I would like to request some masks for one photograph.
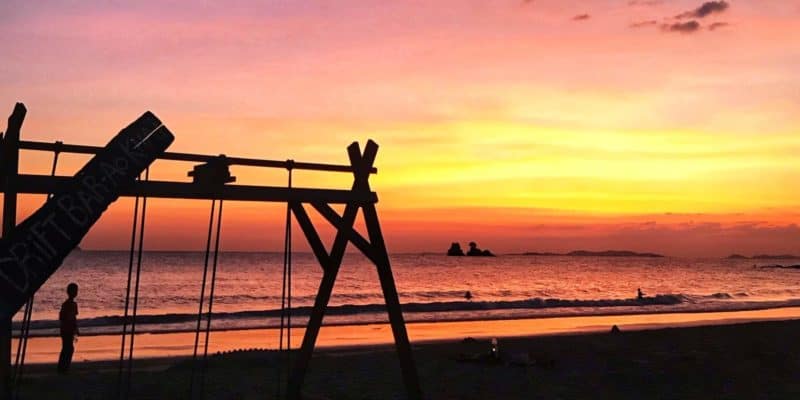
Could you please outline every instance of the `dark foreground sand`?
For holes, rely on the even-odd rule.
[[[500,339],[500,352],[506,360],[526,361],[529,365],[519,365],[457,362],[459,356],[489,351],[489,341],[454,341],[415,345],[415,355],[426,399],[796,399],[800,398],[800,321],[776,321],[733,325],[666,329],[630,332]],[[394,348],[382,346],[351,349],[327,349],[316,353],[305,386],[308,393],[334,399],[400,399],[405,397]],[[254,399],[275,398],[276,354],[269,352],[242,352],[211,357],[207,375],[205,399]],[[65,377],[52,374],[53,366],[37,365],[29,367],[21,399],[115,399],[116,363],[99,362],[77,364],[71,374]],[[131,399],[187,399],[190,364],[185,360],[171,358],[136,361]]]

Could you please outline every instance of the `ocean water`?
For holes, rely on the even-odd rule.
[[[406,321],[432,321],[614,314],[740,310],[800,305],[800,270],[756,268],[753,260],[500,255],[494,258],[448,257],[436,254],[396,254],[390,257]],[[128,270],[128,252],[72,252],[62,266],[36,294],[31,335],[56,335],[59,306],[65,300],[65,286],[73,281],[79,284],[79,323],[82,335],[120,332]],[[214,302],[213,329],[237,329],[279,326],[283,255],[279,253],[231,253],[220,253]],[[147,252],[143,255],[137,322],[138,332],[190,331],[196,323],[204,254],[199,252]],[[367,259],[353,251],[348,251],[338,277],[325,320],[325,324],[350,324],[384,322],[388,320],[376,271]],[[293,258],[293,324],[304,325],[322,276],[321,269],[311,253],[294,253]],[[637,288],[642,288],[647,297],[644,301],[635,300]],[[798,263],[790,261],[771,260],[767,263]],[[468,290],[472,299],[464,298]]]

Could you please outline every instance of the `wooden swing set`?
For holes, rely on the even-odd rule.
[[[141,257],[147,198],[194,199],[210,200],[212,204],[194,350],[196,360],[202,316],[207,317],[204,358],[207,353],[213,303],[222,206],[224,200],[286,203],[286,231],[281,322],[281,349],[285,312],[289,320],[285,326],[291,326],[291,229],[292,217],[301,229],[323,272],[318,291],[301,346],[292,360],[285,392],[281,397],[300,400],[304,381],[327,306],[348,244],[352,244],[375,265],[386,304],[408,399],[420,400],[422,395],[388,254],[376,211],[377,195],[370,189],[369,176],[377,171],[373,166],[379,146],[369,139],[362,152],[357,141],[347,147],[350,165],[340,165],[166,152],[174,137],[158,118],[148,112],[124,129],[104,147],[20,140],[20,132],[27,108],[19,102],[10,117],[0,144],[0,186],[3,194],[3,222],[0,243],[0,398],[11,400],[20,381],[31,315],[34,294],[57,269],[110,204],[120,196],[136,197],[120,359],[120,382],[126,349],[128,354],[128,390],[121,389],[118,394],[127,398],[130,385]],[[287,187],[234,185],[229,166],[243,166],[285,169],[290,173]],[[291,174],[293,170],[351,173],[355,179],[349,190],[292,187]],[[156,159],[199,163],[190,174],[194,182],[149,181],[149,165]],[[19,153],[23,151],[51,152],[54,156],[51,176],[19,173]],[[57,156],[62,153],[94,155],[74,177],[56,176]],[[24,221],[16,224],[17,194],[43,194],[49,197],[43,206]],[[305,208],[308,204],[335,228],[335,236],[330,251],[325,247]],[[12,318],[25,305],[15,368],[11,364]],[[368,237],[362,236],[353,226],[359,212],[363,214]],[[217,222],[211,274],[208,278],[209,259],[215,218]],[[340,215],[331,204],[344,204],[344,211]],[[211,289],[206,299],[206,281]],[[130,332],[130,341],[126,347],[125,339]],[[204,314],[205,299],[209,306]]]

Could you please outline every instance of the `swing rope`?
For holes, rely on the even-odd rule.
[[[24,374],[24,368],[30,329],[34,299],[35,294],[32,294],[25,306],[23,314],[23,320],[20,329],[20,333],[15,360],[15,366],[12,378],[14,394],[14,398],[18,400],[20,390],[19,386]],[[60,148],[63,143],[60,141],[56,141],[55,144],[54,156],[51,168],[51,177],[55,176],[59,157],[61,151]],[[47,200],[53,197],[51,192],[47,196]]]
[[[284,243],[283,272],[282,285],[280,322],[279,337],[279,354],[285,355],[283,362],[286,366],[287,374],[291,367],[290,363],[291,359],[291,311],[292,289],[292,242],[291,219],[291,203],[287,203]],[[283,375],[282,365],[280,361],[278,364],[278,373],[276,389],[276,398],[281,399]],[[287,160],[288,180],[287,188],[291,191],[292,185],[293,160]],[[284,331],[286,331],[286,350],[284,353]]]
[[[203,358],[201,373],[201,389],[204,388],[207,368],[208,364],[208,351],[211,327],[212,319],[214,295],[215,291],[220,239],[223,205],[223,200],[219,200],[219,208],[217,216],[216,237],[215,236],[214,254],[210,286],[208,310],[205,331],[205,338]],[[204,398],[204,391],[201,390],[201,398]]]
[[[207,280],[213,229],[213,225],[215,212],[216,200],[214,199],[211,204],[211,208],[209,216],[207,239],[206,244],[204,260],[204,264],[199,301],[199,306],[198,310],[194,344],[193,348],[192,365],[189,386],[189,399],[193,398],[194,383],[197,358],[202,319],[203,310]]]
[[[134,290],[133,297],[133,306],[131,316],[131,322],[130,343],[127,367],[127,374],[126,397],[127,399],[130,392],[133,363],[135,335],[136,333],[136,319],[138,310],[138,306],[143,248],[143,243],[145,228],[147,205],[147,197],[142,197],[142,209],[139,230],[139,236],[137,254],[137,265],[136,269]],[[145,181],[149,181],[149,166],[145,172]]]
[[[205,334],[203,352],[203,363],[200,372],[200,396],[203,397],[204,393],[202,389],[205,385],[208,351],[213,308],[213,300],[214,296],[216,279],[223,207],[223,201],[219,199],[219,206],[215,216],[216,200],[212,200],[211,211],[210,211],[204,263],[204,267],[200,294],[197,323],[195,330],[195,339],[193,348],[192,365],[189,383],[189,399],[193,399],[197,364],[198,352],[200,341],[200,334],[202,330],[203,310],[205,303],[206,284],[210,284],[209,294],[208,299],[208,308],[206,319]],[[214,233],[214,257],[211,259],[211,251],[212,233]],[[208,277],[209,262],[211,260],[211,272],[210,283]],[[216,215],[216,231],[214,231],[214,221]]]
[[[141,200],[141,216],[139,210],[140,197],[136,196],[132,228],[128,275],[127,283],[123,324],[117,383],[117,391],[118,397],[128,398],[130,394],[133,362],[136,323],[142,262],[143,244],[146,216],[147,197],[143,196]],[[127,366],[125,362],[126,338],[128,334],[127,329],[129,316],[130,314],[130,339]],[[127,377],[124,392],[122,386],[123,370],[127,368]],[[149,166],[145,172],[145,181],[149,181]],[[131,303],[131,289],[133,285],[133,300],[132,309],[129,314]],[[134,253],[136,257],[136,269],[134,275]],[[137,245],[137,225],[138,223],[138,248]]]
[[[138,195],[135,198],[130,247],[125,301],[124,306],[123,327],[121,339],[117,383],[117,397],[121,397],[122,381],[124,366],[124,358],[126,346],[127,330],[129,311],[134,260],[137,226],[138,221],[139,203],[140,199]]]

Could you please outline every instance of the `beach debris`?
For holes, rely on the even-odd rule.
[[[509,365],[512,366],[522,367],[535,366],[536,364],[534,359],[532,359],[530,353],[516,353],[511,355],[509,359]]]
[[[456,359],[457,362],[462,363],[472,363],[492,365],[499,365],[504,362],[499,358],[493,358],[490,354],[483,352],[480,353],[468,354],[460,354]]]
[[[547,353],[537,353],[532,350],[528,352],[528,357],[532,364],[541,368],[546,369],[554,369],[557,364],[557,360],[551,355]]]
[[[546,354],[537,354],[535,351],[531,350],[526,353],[516,353],[509,357],[508,365],[518,367],[538,367],[544,369],[552,369],[556,367],[557,362],[554,358]]]
[[[490,342],[490,347],[489,351],[483,351],[476,353],[462,353],[457,356],[455,361],[462,363],[475,363],[493,365],[498,365],[506,363],[499,351],[499,344],[497,338],[492,338]],[[462,340],[462,344],[475,344],[479,342],[470,336]]]

